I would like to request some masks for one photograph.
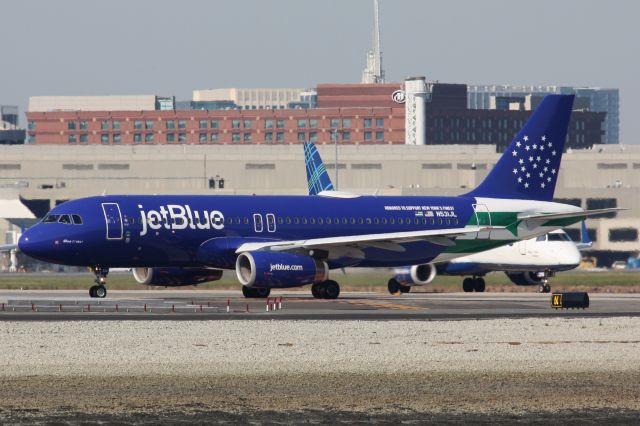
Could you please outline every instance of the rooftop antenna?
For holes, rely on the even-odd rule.
[[[361,83],[368,84],[377,84],[385,82],[384,70],[382,68],[382,55],[380,47],[379,7],[379,3],[378,0],[374,0],[374,21],[372,43],[372,47],[367,54],[367,64],[363,71]]]

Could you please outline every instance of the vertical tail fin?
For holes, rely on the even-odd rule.
[[[334,189],[333,185],[330,179],[324,164],[316,147],[313,143],[305,142],[304,145],[305,164],[306,168],[309,195],[316,195],[323,191],[333,191]]]
[[[486,178],[477,188],[466,195],[478,197],[525,199],[547,201],[552,201],[560,167],[560,163],[564,148],[574,97],[573,95],[547,95],[533,113]]]

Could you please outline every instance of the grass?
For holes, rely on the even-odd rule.
[[[640,272],[615,271],[597,272],[573,271],[559,274],[549,280],[554,290],[575,288],[593,291],[602,290],[636,291],[640,293]],[[0,275],[0,289],[58,289],[62,290],[81,289],[86,289],[93,284],[93,275],[89,273],[83,274],[51,274],[14,274]],[[378,271],[366,270],[361,271],[351,270],[344,274],[340,271],[333,271],[331,277],[340,283],[343,290],[350,291],[356,290],[386,291],[387,281],[392,275],[391,270],[382,269]],[[536,287],[519,287],[512,284],[504,273],[492,273],[485,277],[488,291],[533,291]],[[438,276],[430,285],[420,288],[426,291],[433,291],[442,292],[461,291],[462,277],[452,276]],[[136,282],[131,274],[121,273],[110,274],[107,281],[109,289],[123,289],[138,290],[146,288]],[[240,289],[234,271],[225,271],[224,277],[220,281],[208,283],[198,286],[199,289]]]

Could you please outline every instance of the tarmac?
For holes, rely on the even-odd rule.
[[[274,291],[269,299],[246,299],[237,291],[209,290],[112,290],[106,299],[87,298],[85,291],[53,290],[0,290],[0,320],[16,321],[105,320],[253,320],[261,319],[284,320],[449,320],[547,317],[640,317],[640,294],[590,294],[590,306],[585,309],[558,309],[551,306],[551,294],[521,293],[410,293],[397,296],[381,293],[345,292],[337,300],[319,300],[302,291]]]

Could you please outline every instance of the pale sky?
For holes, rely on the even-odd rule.
[[[31,95],[163,94],[189,100],[193,89],[228,87],[313,87],[318,83],[359,82],[371,39],[372,0],[235,0],[223,1],[115,0],[103,1],[71,0],[13,1],[1,2],[0,104],[17,104],[23,114]],[[640,2],[633,0],[602,1],[588,0],[489,0],[477,1],[381,0],[380,10],[383,63],[388,81],[397,82],[408,76],[422,75],[441,82],[479,84],[554,84],[620,88],[621,138],[622,143],[640,143],[640,23]]]

